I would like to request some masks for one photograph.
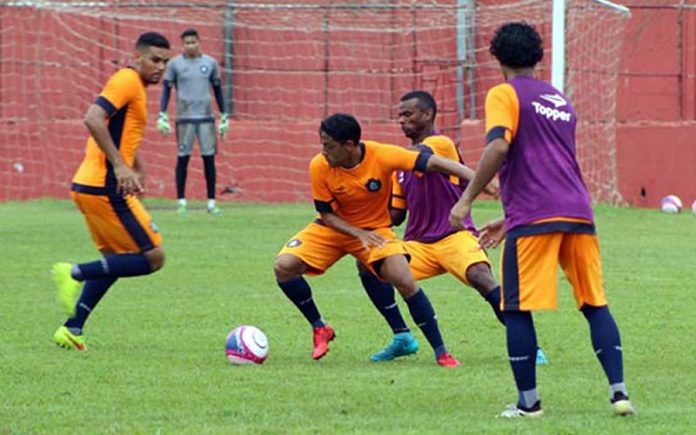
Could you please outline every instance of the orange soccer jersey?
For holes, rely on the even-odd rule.
[[[95,103],[103,108],[109,116],[108,126],[111,137],[123,160],[129,167],[133,166],[136,154],[144,133],[147,116],[147,97],[145,87],[138,72],[131,68],[123,68],[114,74],[109,80],[97,98]],[[92,136],[87,141],[85,157],[73,179],[73,183],[86,186],[111,188],[115,191],[116,182],[112,167]]]
[[[429,156],[395,146],[369,141],[361,142],[362,160],[358,165],[352,168],[330,167],[325,157],[320,153],[310,162],[312,193],[316,207],[319,212],[332,212],[353,225],[365,229],[373,229],[387,241],[383,247],[372,246],[366,250],[357,238],[347,235],[325,225],[320,221],[312,223],[293,236],[278,255],[290,254],[298,257],[310,266],[309,274],[321,274],[346,254],[352,255],[362,263],[371,268],[374,263],[389,256],[406,254],[403,244],[390,228],[391,222],[388,206],[391,193],[392,173],[397,170],[424,170]]]
[[[98,249],[103,252],[123,253],[130,252],[144,252],[160,245],[162,240],[156,225],[147,211],[133,194],[124,197],[117,192],[117,184],[113,167],[99,147],[94,138],[90,136],[87,142],[85,157],[73,179],[72,197],[84,217],[94,242]],[[144,132],[147,116],[147,98],[144,85],[137,70],[125,68],[115,73],[109,80],[95,102],[109,115],[108,126],[109,133],[125,164],[132,168]]]
[[[310,164],[312,195],[318,211],[331,211],[351,224],[361,228],[370,229],[391,227],[391,220],[388,208],[392,190],[392,175],[396,170],[410,171],[414,169],[424,171],[429,156],[397,146],[370,141],[364,141],[361,145],[363,153],[361,162],[353,168],[331,167],[322,153],[314,157]]]

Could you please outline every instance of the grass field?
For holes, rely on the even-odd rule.
[[[0,433],[470,433],[693,433],[696,427],[696,332],[696,217],[688,213],[669,217],[652,210],[596,208],[608,296],[623,337],[626,382],[641,415],[630,419],[611,418],[605,378],[593,354],[584,317],[576,312],[567,283],[560,277],[560,310],[536,315],[539,340],[551,361],[538,375],[546,416],[535,421],[503,421],[494,417],[517,397],[505,353],[504,334],[484,300],[449,277],[439,277],[422,283],[436,308],[445,340],[464,365],[454,370],[438,368],[420,331],[421,350],[416,356],[389,363],[372,363],[366,358],[389,340],[390,332],[361,289],[351,260],[344,259],[324,277],[310,279],[318,305],[339,334],[329,354],[319,362],[311,360],[311,329],[275,284],[271,266],[277,249],[314,216],[310,205],[226,205],[223,216],[216,219],[199,210],[182,219],[160,202],[148,203],[165,239],[167,263],[162,271],[149,277],[119,280],[87,323],[88,352],[67,352],[52,345],[51,336],[64,319],[54,299],[54,289],[47,272],[54,261],[81,262],[97,258],[78,211],[67,201],[44,200],[0,205],[2,321],[5,336],[0,357]],[[266,332],[270,342],[270,357],[262,367],[234,367],[225,362],[224,338],[232,326],[244,323],[256,325]],[[496,203],[478,203],[475,215],[479,223],[499,213]]]

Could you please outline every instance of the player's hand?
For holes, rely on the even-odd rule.
[[[157,128],[163,136],[164,137],[166,137],[171,131],[171,126],[168,120],[168,116],[166,112],[160,112],[157,122]]]
[[[505,237],[505,231],[504,218],[499,218],[488,222],[478,230],[480,232],[479,239],[480,246],[485,249],[496,248]]]
[[[142,194],[145,191],[136,172],[123,163],[114,166],[114,172],[117,182],[117,189],[118,193],[124,196],[131,194],[138,195]]]
[[[483,188],[484,192],[494,197],[494,198],[498,198],[500,193],[500,186],[498,180],[494,178]]]
[[[229,126],[228,115],[225,113],[221,113],[220,123],[218,127],[218,131],[221,138],[224,139],[228,133],[229,131]]]
[[[471,203],[462,199],[460,199],[453,207],[450,212],[449,221],[450,225],[454,228],[459,230],[464,229],[464,221],[466,217],[470,215],[471,209]]]
[[[357,236],[357,237],[361,242],[363,246],[366,250],[373,246],[380,248],[384,247],[386,244],[386,239],[374,231],[362,230]]]
[[[134,173],[135,171],[136,178],[141,187],[140,191],[135,193],[136,196],[140,198],[144,192],[144,191],[146,187],[146,173],[143,171],[135,170]]]

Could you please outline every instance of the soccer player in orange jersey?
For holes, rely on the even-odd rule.
[[[104,258],[90,263],[78,264],[56,263],[52,270],[58,289],[58,297],[69,318],[54,334],[54,342],[68,349],[84,350],[86,346],[82,331],[85,321],[107,291],[118,278],[145,275],[158,271],[164,264],[164,251],[161,246],[162,240],[156,225],[137,197],[143,192],[144,170],[137,154],[144,133],[147,116],[147,100],[146,87],[161,81],[169,56],[170,45],[165,37],[155,32],[141,34],[137,41],[132,65],[113,74],[95,101],[88,109],[84,121],[90,133],[84,158],[72,182],[71,197],[83,215],[94,243]]]
[[[361,128],[354,116],[338,113],[323,119],[319,130],[322,152],[315,156],[310,163],[312,194],[319,218],[290,239],[275,260],[274,270],[278,285],[303,314],[314,329],[314,347],[312,357],[318,360],[329,351],[328,344],[335,336],[333,328],[323,320],[313,299],[310,287],[302,275],[320,275],[347,253],[353,256],[381,278],[395,286],[406,301],[415,322],[420,328],[435,351],[437,363],[442,366],[455,367],[460,363],[448,353],[441,337],[434,310],[423,290],[418,287],[410,272],[404,246],[391,229],[391,219],[388,208],[392,187],[392,174],[398,170],[438,171],[468,179],[474,172],[457,162],[427,153],[421,153],[396,146],[361,140]]]
[[[534,362],[537,341],[532,314],[532,310],[555,309],[557,304],[557,271],[559,263],[573,288],[577,306],[588,321],[593,347],[607,377],[613,412],[618,415],[635,414],[624,383],[621,341],[618,328],[608,308],[603,283],[599,250],[590,198],[577,161],[575,136],[577,117],[569,98],[551,85],[534,77],[535,67],[543,57],[542,39],[534,27],[524,22],[509,22],[498,28],[490,44],[490,51],[499,61],[506,82],[492,88],[487,95],[485,109],[487,147],[482,156],[474,177],[451,212],[450,222],[457,227],[470,212],[473,200],[490,179],[499,171],[504,218],[486,225],[480,239],[484,246],[494,246],[505,232],[506,239],[501,254],[502,276],[502,309],[506,326],[508,355],[518,391],[518,402],[504,410],[501,416],[510,418],[541,416],[542,408],[536,385],[536,368]]]

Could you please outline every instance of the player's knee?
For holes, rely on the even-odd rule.
[[[403,299],[407,299],[414,295],[418,292],[419,288],[417,284],[414,280],[405,280],[398,283],[393,283],[394,287],[396,287]]]
[[[391,256],[383,260],[377,267],[378,272],[382,279],[392,284],[404,298],[408,298],[418,291],[418,286],[412,275],[406,258],[402,256]]]
[[[485,263],[477,263],[467,268],[466,277],[471,286],[478,291],[484,298],[491,290],[495,288],[498,284],[490,269],[489,265]]]
[[[302,263],[298,258],[291,255],[280,255],[275,259],[274,266],[274,273],[278,282],[284,282],[299,277],[303,273],[301,269]]]
[[[149,251],[144,254],[149,261],[150,267],[151,272],[155,272],[159,270],[164,266],[165,260],[165,255],[164,251],[160,246]]]
[[[418,290],[418,285],[411,275],[410,271],[407,267],[405,270],[396,270],[388,268],[382,268],[382,279],[392,284],[399,292],[403,298],[408,298],[415,294]]]

